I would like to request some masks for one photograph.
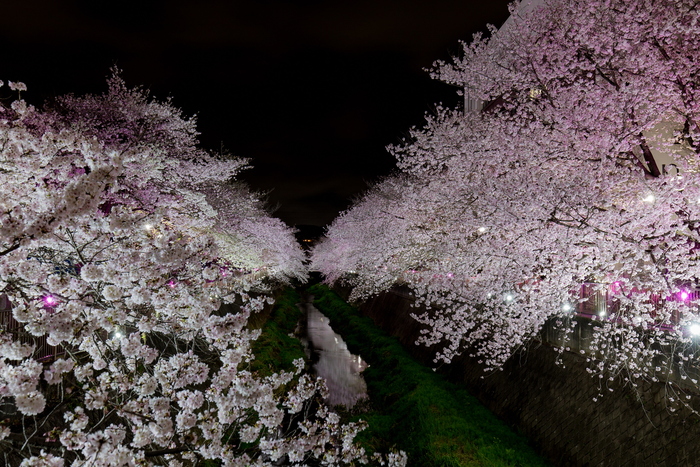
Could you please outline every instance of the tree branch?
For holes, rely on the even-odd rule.
[[[147,451],[144,453],[145,457],[154,457],[171,454],[176,454],[184,452],[188,452],[192,450],[186,447],[177,448],[167,449],[152,451]]]
[[[18,240],[14,245],[1,252],[0,251],[0,256],[4,256],[19,248],[20,247],[20,243]]]

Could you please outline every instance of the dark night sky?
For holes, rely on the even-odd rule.
[[[160,1],[33,0],[3,3],[0,15],[0,80],[24,81],[30,89],[25,98],[36,105],[48,97],[67,93],[104,92],[110,67],[117,64],[129,86],[144,85],[157,98],[173,97],[174,103],[189,115],[197,114],[203,147],[217,150],[222,146],[235,155],[252,159],[253,168],[241,175],[255,190],[270,191],[270,203],[280,205],[275,214],[289,224],[326,225],[375,179],[392,171],[395,162],[384,147],[399,140],[411,126],[422,124],[423,116],[437,102],[457,105],[455,89],[430,79],[424,68],[459,51],[458,39],[468,39],[489,22],[500,26],[507,17],[507,0],[480,1],[418,0],[295,1]]]

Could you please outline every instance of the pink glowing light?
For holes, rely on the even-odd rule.
[[[680,295],[681,300],[686,301],[689,297],[689,295],[687,291],[682,291],[681,290]]]
[[[56,298],[51,295],[46,295],[43,299],[45,305],[48,306],[53,306],[57,304],[58,302]]]
[[[175,288],[176,284],[177,283],[173,280],[169,280],[171,281],[167,281],[169,282],[167,283],[170,288]]]

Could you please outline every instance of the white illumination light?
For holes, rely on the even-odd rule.
[[[508,294],[507,296],[506,294],[505,300],[508,302],[512,301],[514,297],[512,295]]]
[[[152,224],[144,224],[143,229],[144,227],[144,230],[148,231],[152,230],[153,227]]]
[[[694,323],[690,325],[689,330],[692,335],[696,336],[700,335],[700,323]]]
[[[484,227],[479,227],[478,230],[481,234],[482,233],[486,232],[487,229]]]
[[[654,195],[653,194],[649,194],[642,200],[645,202],[649,203],[653,203],[656,199]]]
[[[603,317],[607,315],[606,311],[604,310],[600,310],[598,314],[601,317]]]
[[[124,335],[120,332],[118,331],[116,332],[115,332],[114,336],[115,338],[119,339]]]
[[[562,308],[564,312],[568,312],[572,310],[572,306],[571,305],[567,303],[568,304],[564,304]]]

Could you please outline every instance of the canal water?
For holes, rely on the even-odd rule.
[[[304,303],[299,305],[306,314],[306,333],[314,369],[317,375],[325,379],[329,392],[327,402],[331,405],[342,405],[350,409],[361,400],[367,398],[367,387],[361,372],[369,365],[359,357],[348,352],[347,346],[340,336],[334,332],[329,324],[329,320],[312,305],[313,298],[311,297]]]

